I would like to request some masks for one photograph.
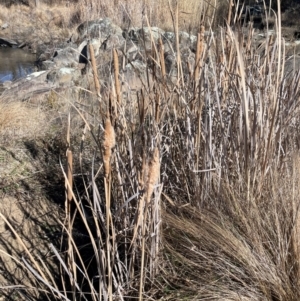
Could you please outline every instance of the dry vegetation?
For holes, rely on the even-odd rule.
[[[40,1],[39,7],[31,7],[18,4],[18,1],[11,2],[6,1],[13,4],[8,6],[1,5],[0,14],[0,24],[9,23],[9,27],[4,33],[7,37],[15,39],[21,42],[26,42],[35,49],[36,47],[43,48],[44,43],[49,47],[54,47],[67,40],[75,28],[84,21],[107,17],[111,18],[113,22],[123,28],[138,27],[142,25],[146,13],[152,26],[158,26],[164,29],[173,29],[172,17],[169,12],[170,5],[174,9],[176,1],[161,0],[159,1],[120,1],[114,0],[112,6],[112,1],[107,0],[103,1],[97,1],[81,0],[79,1],[52,1],[50,6],[46,1]],[[213,23],[215,12],[221,12],[215,8],[222,7],[222,12],[226,7],[223,2],[215,1],[208,2],[193,0],[187,1],[179,1],[179,25],[181,30],[196,32],[200,25],[204,20],[208,26]]]
[[[107,96],[89,93],[77,103],[64,94],[58,95],[50,113],[40,108],[48,118],[44,136],[35,138],[39,150],[47,147],[52,158],[40,163],[40,182],[47,172],[47,183],[56,190],[66,188],[64,218],[56,220],[61,228],[61,240],[47,244],[51,260],[58,263],[56,269],[36,250],[28,248],[26,240],[4,213],[0,215],[6,226],[13,234],[19,246],[19,253],[1,249],[1,258],[13,257],[19,270],[24,272],[24,278],[16,283],[11,279],[1,288],[7,296],[13,291],[30,300],[128,300],[299,300],[300,249],[299,220],[299,125],[299,71],[287,75],[284,69],[285,50],[281,35],[280,19],[275,21],[277,37],[263,45],[258,53],[253,45],[253,30],[250,26],[245,34],[223,27],[218,34],[204,37],[202,27],[199,34],[195,66],[184,66],[178,54],[177,59],[177,76],[171,80],[165,72],[165,64],[161,49],[154,46],[151,54],[145,54],[151,63],[142,89],[133,92],[128,85],[121,86],[122,76],[117,67],[124,57],[113,56],[115,66]],[[9,110],[11,126],[18,126],[23,117],[18,110]],[[0,132],[7,132],[7,113],[0,113]],[[52,162],[60,163],[60,171],[47,168]],[[175,28],[178,28],[176,8],[173,12]],[[32,140],[30,131],[22,141]],[[26,103],[21,111],[26,115]]]

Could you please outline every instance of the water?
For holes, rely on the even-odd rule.
[[[16,48],[4,47],[0,47],[0,84],[6,81],[13,81],[20,78],[25,76],[35,71],[34,62],[36,60],[36,56],[21,49]]]

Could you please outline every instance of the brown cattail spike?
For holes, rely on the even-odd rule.
[[[115,132],[113,127],[109,116],[107,116],[105,123],[104,135],[103,144],[103,158],[104,166],[105,178],[106,176],[107,178],[110,173],[111,168],[110,163],[112,154],[112,150],[115,145]]]
[[[149,166],[148,181],[147,185],[146,190],[147,203],[149,203],[153,192],[154,190],[154,186],[157,182],[159,178],[160,172],[160,166],[159,151],[158,147],[155,147],[153,154],[153,156]]]

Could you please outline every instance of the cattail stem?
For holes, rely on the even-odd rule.
[[[200,29],[200,33],[198,33],[197,40],[197,46],[195,60],[195,69],[194,74],[195,88],[196,90],[198,79],[199,81],[199,75],[202,63],[202,56],[204,48],[204,43],[205,27],[202,25]]]
[[[117,100],[118,104],[121,105],[121,99],[120,94],[121,96],[120,89],[119,72],[119,61],[118,54],[116,49],[114,49],[113,52],[114,70],[115,85]]]
[[[114,249],[114,244],[112,247],[110,241],[111,240],[110,235],[110,228],[113,233],[113,223],[111,215],[111,162],[112,150],[115,145],[115,132],[113,127],[111,123],[109,111],[108,109],[106,121],[105,122],[103,145],[103,157],[105,178],[104,179],[106,207],[106,228],[107,234],[106,238],[107,258],[107,264],[108,286],[108,296],[110,301],[112,301],[112,270],[111,263],[112,265],[111,257],[111,253]]]
[[[68,180],[67,187],[67,198],[68,202],[72,201],[72,196],[73,178],[73,158],[72,151],[68,149],[67,152],[67,182]]]
[[[159,42],[159,53],[160,61],[161,71],[163,79],[165,79],[166,73],[165,63],[164,54],[164,46],[162,42],[162,40],[160,37]]]
[[[230,0],[229,3],[228,15],[227,20],[227,24],[230,25],[231,21],[232,10],[233,4],[233,0]]]
[[[100,96],[100,85],[97,72],[95,57],[93,45],[91,44],[89,44],[89,50],[90,54],[91,62],[93,73],[95,87],[97,95]]]

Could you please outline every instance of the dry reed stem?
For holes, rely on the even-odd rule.
[[[142,196],[140,197],[139,202],[139,210],[138,217],[135,229],[134,230],[133,238],[132,242],[135,241],[137,235],[139,230],[141,233],[141,262],[140,264],[141,266],[139,290],[139,301],[143,301],[144,283],[145,275],[146,273],[144,269],[145,261],[145,241],[146,225],[146,221],[148,213],[147,208],[147,204],[145,204],[145,197],[147,197],[147,193],[144,192]],[[147,161],[145,151],[143,154],[143,160],[141,174],[139,178],[139,185],[142,190],[146,189],[145,188],[145,184],[147,183],[147,180],[149,172],[149,165]]]
[[[67,187],[67,200],[70,202],[72,200],[72,196],[73,180],[73,156],[72,151],[68,149],[67,152],[67,182],[68,180]]]
[[[110,242],[111,240],[110,231],[112,234],[114,230],[113,227],[113,222],[111,212],[111,177],[110,172],[104,179],[105,192],[106,210],[106,229],[107,233],[106,238],[106,254],[107,258],[106,258],[108,285],[108,297],[110,301],[114,300],[113,299],[112,290],[112,259],[111,261],[112,256],[111,256],[114,251],[114,246],[115,240],[116,239],[112,238],[113,247]]]
[[[96,91],[98,97],[100,97],[100,85],[98,77],[96,62],[95,58],[94,49],[92,44],[89,44],[89,50],[90,54],[91,62],[93,73],[94,82]]]
[[[72,233],[73,224],[75,215],[72,220],[71,213],[71,203],[73,196],[73,155],[70,149],[71,141],[70,143],[71,118],[69,112],[68,117],[67,138],[66,136],[67,144],[68,148],[66,152],[67,162],[67,176],[65,180],[66,190],[67,188],[66,197],[66,205],[65,203],[66,211],[66,218],[67,226],[69,233]],[[71,236],[68,236],[67,263],[68,269],[73,272],[73,276],[70,281],[72,288],[73,294],[75,293],[76,287],[77,272],[74,255],[72,242],[71,241]],[[72,298],[75,298],[74,294]]]
[[[120,89],[119,72],[119,62],[118,53],[116,49],[114,49],[113,52],[114,70],[115,85],[117,100],[118,104],[121,105],[121,94]]]
[[[228,15],[227,20],[227,24],[230,25],[231,21],[232,10],[234,5],[233,2],[233,0],[230,0],[229,2]]]
[[[158,92],[156,92],[155,99],[155,121],[158,125],[160,118],[160,107],[161,101],[160,96]]]
[[[160,63],[161,71],[163,79],[165,79],[166,73],[165,63],[164,54],[164,47],[161,37],[159,40],[159,51]]]
[[[177,85],[181,85],[180,84],[184,86],[183,74],[182,65],[180,48],[179,37],[179,14],[178,16],[179,11],[178,2],[176,3],[175,18],[175,29],[176,43],[177,61]]]
[[[102,266],[99,251],[99,246],[98,244],[101,240],[97,243],[96,242],[93,233],[92,235],[92,230],[89,225],[85,214],[82,210],[82,206],[81,205],[72,191],[72,195],[73,201],[80,216],[80,218],[82,221],[86,230],[87,230],[90,240],[95,256],[96,262],[97,260],[97,265],[98,267]],[[67,177],[66,172],[65,174],[62,164],[61,166],[62,172],[66,181],[67,181]],[[73,241],[73,240],[72,236],[69,235],[69,239],[72,243]],[[96,222],[97,230],[99,233],[99,229],[97,224]],[[75,248],[76,252],[78,252],[78,248],[76,246]],[[92,296],[94,301],[95,301],[95,296]],[[79,256],[78,256],[79,258],[81,257]],[[1,212],[0,215],[1,217]]]
[[[172,7],[170,1],[171,0],[168,0],[169,8],[172,19],[174,32],[175,32],[176,49],[177,57],[177,86],[181,85],[180,84],[184,85],[182,68],[181,59],[180,49],[179,44],[179,27],[178,6],[178,2],[176,2],[175,15],[173,11],[172,12]]]
[[[141,213],[143,217],[142,220],[141,231],[142,237],[141,260],[141,271],[140,282],[139,297],[139,301],[143,300],[143,295],[145,275],[146,273],[144,269],[145,264],[146,250],[145,245],[146,233],[146,229],[151,229],[150,224],[160,221],[153,220],[153,217],[148,220],[147,217],[149,213],[150,203],[152,194],[154,190],[154,187],[159,178],[160,172],[159,150],[158,147],[155,147],[152,158],[149,164],[148,163],[146,167],[145,159],[143,163],[143,168],[142,170],[144,174],[143,176],[144,180],[146,177],[146,191],[141,200],[142,206],[140,207],[142,211]],[[153,248],[156,249],[156,241],[154,241],[155,246],[154,244]],[[144,204],[144,195],[146,198],[146,204]],[[151,272],[155,270],[152,266]],[[155,223],[154,227],[157,225]],[[154,214],[154,212],[151,213]]]
[[[38,263],[34,258],[31,251],[27,248],[25,244],[17,232],[12,225],[4,215],[0,212],[0,217],[5,223],[11,231],[15,237],[21,247],[23,248],[24,252],[29,258],[34,265],[37,270],[42,278],[46,280],[47,280],[47,278],[45,274],[43,272],[40,265]]]
[[[204,43],[205,27],[202,25],[200,29],[200,33],[198,33],[197,40],[197,47],[195,59],[195,70],[194,74],[195,88],[196,88],[198,80],[199,80],[199,75],[202,63],[202,56],[204,49]]]

